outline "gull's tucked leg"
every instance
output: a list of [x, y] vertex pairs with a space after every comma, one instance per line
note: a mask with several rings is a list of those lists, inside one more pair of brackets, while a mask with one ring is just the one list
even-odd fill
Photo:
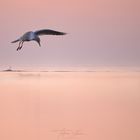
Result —
[[19, 49], [20, 50], [23, 46], [24, 41], [22, 41]]
[[21, 40], [19, 43], [18, 49], [17, 47], [17, 52], [19, 50], [22, 42]]

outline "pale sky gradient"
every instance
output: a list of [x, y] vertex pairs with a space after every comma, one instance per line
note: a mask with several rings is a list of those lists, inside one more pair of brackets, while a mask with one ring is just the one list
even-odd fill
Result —
[[[22, 1], [16, 0], [1, 0], [0, 9], [0, 15], [1, 19], [0, 28], [1, 33], [0, 48], [0, 68], [11, 66], [21, 68], [26, 68], [30, 67], [32, 68], [52, 66], [140, 66], [140, 5], [140, 1], [136, 0], [26, 0]], [[9, 43], [25, 32], [29, 30], [43, 29], [44, 28], [48, 28], [66, 32], [69, 34], [63, 37], [49, 36], [45, 36], [41, 37], [42, 41], [42, 48], [39, 48], [37, 43], [33, 42], [25, 43], [25, 47], [19, 52], [16, 51], [17, 45]]]

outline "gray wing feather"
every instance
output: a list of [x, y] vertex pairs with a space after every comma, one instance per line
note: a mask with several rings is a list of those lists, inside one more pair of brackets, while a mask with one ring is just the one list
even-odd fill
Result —
[[40, 35], [65, 35], [66, 33], [52, 30], [48, 29], [45, 29], [41, 30], [35, 31], [35, 34], [39, 36]]

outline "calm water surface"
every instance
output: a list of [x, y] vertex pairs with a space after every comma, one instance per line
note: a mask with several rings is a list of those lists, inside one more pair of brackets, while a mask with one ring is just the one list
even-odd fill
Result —
[[140, 72], [1, 72], [0, 75], [0, 140], [140, 140]]

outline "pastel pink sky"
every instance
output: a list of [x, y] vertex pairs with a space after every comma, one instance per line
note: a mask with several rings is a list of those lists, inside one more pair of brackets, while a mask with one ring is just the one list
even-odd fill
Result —
[[[140, 66], [140, 43], [139, 39], [140, 29], [139, 31], [140, 23], [140, 2], [136, 0], [67, 0], [26, 0], [22, 1], [16, 0], [2, 0], [0, 6], [0, 15], [1, 19], [0, 28], [1, 33], [0, 48], [0, 67], [5, 67], [9, 66], [18, 67], [36, 67], [59, 66]], [[68, 35], [62, 37], [46, 36], [41, 37], [42, 41], [42, 48], [39, 48], [37, 44], [34, 42], [25, 43], [24, 46], [25, 46], [21, 52], [16, 52], [16, 48], [18, 44], [11, 44], [10, 42], [20, 36], [25, 32], [29, 30], [35, 30], [42, 29], [44, 28], [48, 28], [60, 31], [68, 32]]]

